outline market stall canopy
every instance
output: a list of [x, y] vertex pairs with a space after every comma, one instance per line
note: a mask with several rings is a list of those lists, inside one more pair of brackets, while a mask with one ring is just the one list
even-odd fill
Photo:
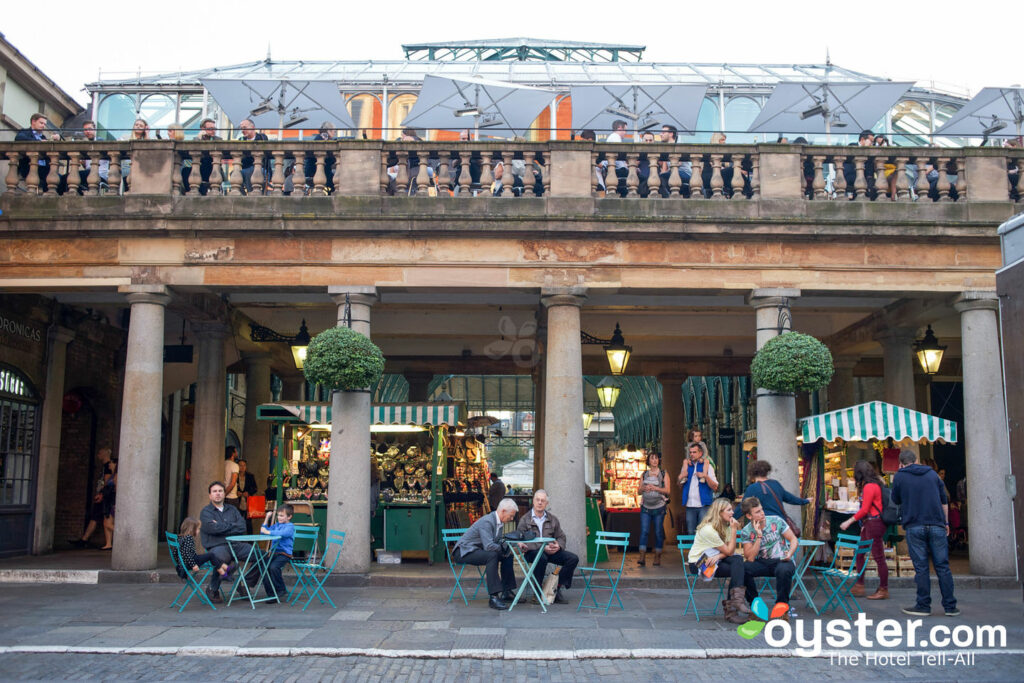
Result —
[[341, 129], [356, 129], [336, 82], [328, 81], [251, 80], [213, 78], [206, 78], [201, 80], [203, 86], [236, 126], [245, 118], [251, 118], [258, 129], [280, 129], [291, 128], [307, 122], [306, 128], [316, 128], [326, 121]]
[[799, 425], [802, 442], [808, 443], [821, 439], [830, 442], [838, 438], [848, 441], [862, 441], [892, 439], [897, 442], [907, 439], [917, 442], [931, 442], [956, 443], [958, 438], [957, 423], [880, 401], [874, 401], [801, 419]]
[[426, 129], [490, 128], [506, 133], [524, 134], [540, 114], [556, 98], [557, 92], [479, 78], [445, 78], [428, 75], [424, 77], [423, 85], [415, 104], [402, 123], [403, 127]]
[[680, 134], [696, 132], [698, 115], [707, 91], [707, 85], [642, 85], [634, 86], [622, 85], [610, 86], [575, 86], [571, 88], [572, 114], [572, 128], [577, 132], [584, 129], [611, 130], [613, 121], [626, 119], [629, 130], [640, 131], [656, 128], [658, 133], [663, 125], [674, 125]]
[[1007, 137], [1020, 135], [1024, 121], [1024, 88], [983, 88], [980, 92], [941, 127], [936, 131], [936, 135], [981, 137], [982, 136]]
[[[456, 403], [404, 403], [402, 404], [374, 404], [371, 408], [371, 424], [402, 425], [427, 425], [434, 426], [442, 424], [457, 425], [463, 405]], [[331, 424], [331, 403], [304, 403], [276, 403], [260, 405], [258, 409], [258, 419], [289, 422], [299, 421], [308, 424]]]
[[846, 84], [809, 82], [805, 83], [781, 83], [776, 86], [761, 112], [748, 128], [748, 132], [791, 133], [817, 133], [839, 132], [857, 134], [876, 125], [886, 113], [914, 85], [908, 82], [897, 82]]

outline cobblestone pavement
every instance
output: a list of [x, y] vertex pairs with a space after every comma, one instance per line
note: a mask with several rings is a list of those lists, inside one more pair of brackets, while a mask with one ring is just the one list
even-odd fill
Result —
[[1020, 680], [1021, 656], [995, 655], [980, 657], [971, 667], [840, 666], [823, 659], [767, 658], [740, 658], [709, 660], [652, 660], [602, 659], [547, 661], [526, 660], [432, 659], [403, 659], [380, 657], [190, 657], [118, 655], [72, 655], [62, 654], [0, 655], [0, 680], [35, 681], [70, 680], [81, 681], [273, 681], [277, 683], [312, 681], [428, 681], [468, 683], [501, 680], [528, 681], [701, 681], [787, 680], [812, 675], [816, 680], [867, 681], [1011, 681]]

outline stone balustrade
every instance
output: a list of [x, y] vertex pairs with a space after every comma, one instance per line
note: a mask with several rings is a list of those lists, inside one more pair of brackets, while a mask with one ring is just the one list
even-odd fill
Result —
[[1, 142], [0, 159], [6, 159], [5, 191], [30, 196], [73, 197], [105, 194], [211, 196], [323, 196], [327, 195], [452, 196], [460, 198], [591, 197], [612, 201], [623, 199], [731, 200], [786, 199], [894, 202], [1022, 201], [1016, 180], [1024, 171], [1024, 150], [1007, 148], [936, 148], [775, 145], [617, 144], [578, 142], [385, 142], [369, 140], [337, 141], [152, 141], [125, 142]]

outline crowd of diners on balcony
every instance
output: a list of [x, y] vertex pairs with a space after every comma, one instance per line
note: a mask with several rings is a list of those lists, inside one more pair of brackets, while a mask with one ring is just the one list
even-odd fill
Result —
[[[423, 153], [421, 144], [404, 152], [386, 150], [384, 192], [389, 195], [457, 196], [466, 189], [473, 196], [544, 196], [547, 163], [542, 149], [533, 152], [469, 151], [468, 163], [462, 163], [466, 145], [473, 137], [469, 130], [460, 131], [460, 149], [445, 151], [443, 142], [437, 141], [437, 149]], [[647, 130], [630, 137], [625, 120], [616, 120], [602, 143], [661, 144], [659, 151], [635, 153], [636, 196], [712, 197], [711, 175], [718, 166], [723, 197], [753, 197], [751, 153], [722, 153], [712, 161], [710, 153], [678, 154], [671, 160], [663, 145], [677, 143], [678, 130], [669, 124], [656, 131]], [[911, 200], [957, 200], [960, 169], [956, 156], [937, 151], [937, 155], [904, 157], [902, 168]], [[18, 185], [10, 190], [47, 192], [56, 181], [56, 194], [88, 192], [93, 159], [84, 153], [78, 160], [78, 172], [69, 174], [69, 162], [44, 151], [34, 161], [38, 183], [29, 183], [30, 157], [18, 157]], [[855, 199], [858, 170], [852, 149], [849, 157], [806, 155], [803, 162], [804, 193], [807, 198]], [[288, 152], [283, 159], [283, 195], [335, 192], [335, 158], [329, 147], [324, 158], [324, 183], [316, 185], [317, 160], [310, 151]], [[610, 150], [601, 151], [595, 130], [573, 132], [572, 139], [596, 144], [593, 186], [597, 197], [630, 197], [628, 153]], [[900, 171], [895, 154], [862, 156], [863, 199], [895, 199]], [[178, 193], [208, 195], [214, 160], [209, 153], [180, 151]], [[31, 116], [30, 127], [19, 132], [14, 141], [96, 141], [96, 123], [86, 120], [77, 131], [48, 131], [46, 116], [37, 113]], [[141, 117], [121, 139], [128, 141], [159, 139], [185, 141], [183, 125], [170, 123], [164, 131], [153, 131]], [[258, 164], [250, 152], [240, 156], [241, 194], [268, 194], [267, 182], [253, 186], [253, 174]], [[1020, 157], [1006, 158], [1010, 200], [1020, 201]], [[238, 126], [236, 141], [265, 142], [271, 139], [246, 118]], [[201, 120], [195, 141], [223, 141], [213, 118]], [[853, 147], [890, 147], [887, 137], [864, 129]], [[131, 158], [120, 158], [119, 192], [131, 192]], [[110, 160], [101, 155], [96, 160], [100, 191], [108, 191]], [[332, 123], [324, 122], [312, 141], [344, 141]], [[264, 151], [261, 165], [268, 182], [278, 160]], [[397, 142], [423, 143], [414, 128], [403, 128]], [[811, 146], [806, 138], [780, 136], [776, 143]], [[726, 144], [727, 135], [722, 131], [711, 134], [710, 145]], [[1002, 143], [1009, 150], [1023, 147], [1020, 136]], [[825, 183], [824, 193], [814, 188], [816, 170]], [[699, 180], [692, 178], [695, 159], [701, 168]], [[676, 191], [672, 192], [672, 169], [679, 176]], [[490, 172], [486, 183], [482, 181], [485, 158]], [[939, 188], [942, 175], [946, 181], [941, 198]], [[195, 173], [193, 153], [198, 157], [199, 172]], [[465, 171], [469, 173], [469, 184], [460, 177]], [[923, 172], [928, 190], [918, 180]], [[840, 174], [845, 182], [840, 187], [836, 181]], [[512, 142], [526, 143], [518, 136]], [[504, 179], [510, 173], [511, 185]]]

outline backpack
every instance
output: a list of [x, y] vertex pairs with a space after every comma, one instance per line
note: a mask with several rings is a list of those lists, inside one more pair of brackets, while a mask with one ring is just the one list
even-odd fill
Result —
[[882, 511], [880, 517], [884, 524], [891, 525], [895, 525], [899, 524], [901, 520], [900, 507], [892, 502], [890, 489], [883, 485], [881, 487]]

